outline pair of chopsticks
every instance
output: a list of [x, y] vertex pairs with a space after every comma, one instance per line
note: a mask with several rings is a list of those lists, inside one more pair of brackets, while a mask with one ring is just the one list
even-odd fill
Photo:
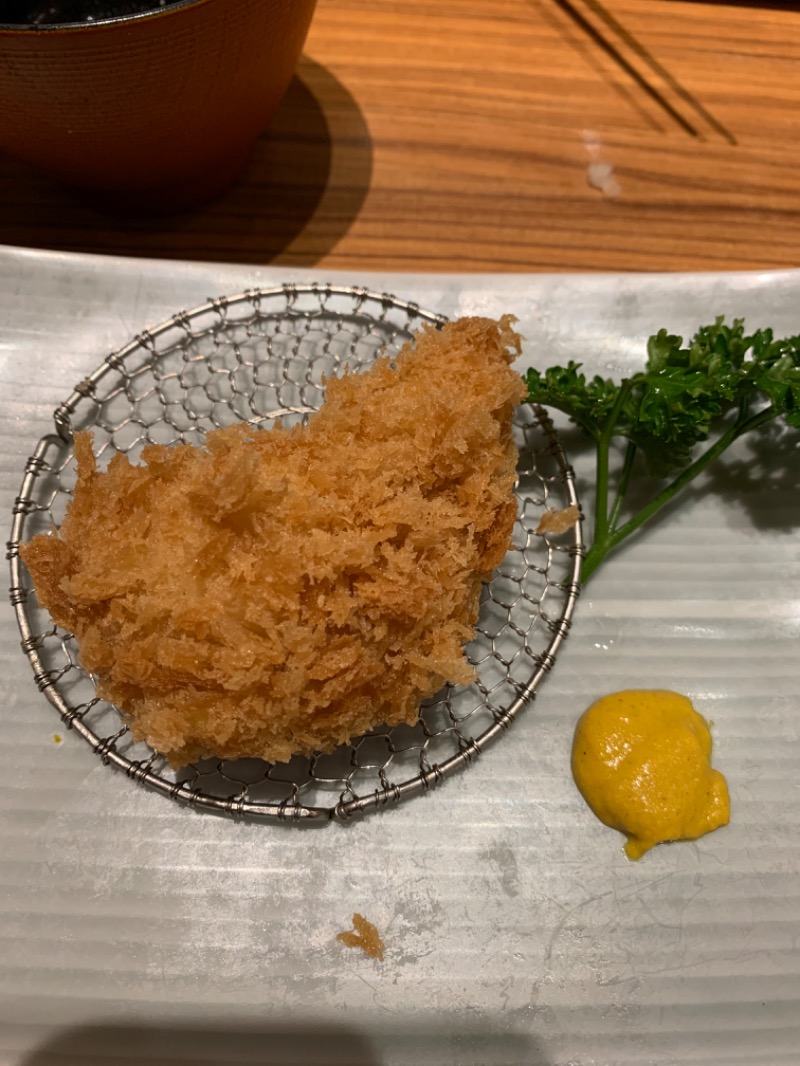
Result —
[[592, 44], [601, 50], [636, 87], [647, 96], [660, 112], [673, 124], [690, 136], [699, 140], [722, 138], [727, 144], [736, 145], [736, 138], [716, 117], [663, 66], [631, 32], [627, 30], [600, 0], [553, 0], [554, 5], [560, 9]]

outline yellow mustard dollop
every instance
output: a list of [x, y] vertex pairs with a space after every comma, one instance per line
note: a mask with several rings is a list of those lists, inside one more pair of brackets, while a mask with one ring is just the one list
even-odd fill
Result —
[[572, 772], [578, 788], [592, 811], [603, 823], [627, 835], [625, 853], [634, 861], [659, 842], [695, 839], [728, 823], [730, 815], [728, 788], [724, 776], [710, 765], [712, 742], [707, 722], [686, 696], [666, 690], [625, 690], [603, 697], [587, 709], [576, 726], [572, 751]]

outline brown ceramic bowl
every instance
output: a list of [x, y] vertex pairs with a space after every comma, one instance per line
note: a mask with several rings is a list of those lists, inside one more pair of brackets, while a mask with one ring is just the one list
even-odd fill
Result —
[[184, 0], [156, 12], [103, 19], [94, 22], [31, 26], [0, 24], [0, 150], [25, 160], [58, 179], [123, 208], [170, 210], [194, 205], [220, 192], [244, 167], [254, 143], [280, 103], [296, 68], [317, 0]]

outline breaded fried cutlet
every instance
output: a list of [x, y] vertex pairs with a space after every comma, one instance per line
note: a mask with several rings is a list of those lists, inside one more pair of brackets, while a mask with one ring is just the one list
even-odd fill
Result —
[[133, 731], [177, 768], [206, 756], [286, 761], [294, 754], [324, 752], [376, 726], [416, 722], [420, 703], [447, 682], [469, 682], [474, 675], [462, 651], [477, 619], [481, 584], [504, 558], [517, 511], [513, 490], [517, 452], [511, 433], [512, 412], [525, 393], [521, 378], [509, 366], [520, 346], [509, 316], [498, 321], [472, 317], [420, 333], [394, 360], [382, 359], [367, 371], [329, 380], [325, 403], [304, 427], [260, 429], [244, 424], [208, 432], [203, 445], [146, 446], [139, 466], [117, 453], [103, 472], [96, 465], [90, 433], [76, 433], [77, 486], [60, 531], [36, 537], [21, 550], [41, 603], [57, 623], [76, 634], [82, 666], [98, 678], [98, 694], [121, 709]]

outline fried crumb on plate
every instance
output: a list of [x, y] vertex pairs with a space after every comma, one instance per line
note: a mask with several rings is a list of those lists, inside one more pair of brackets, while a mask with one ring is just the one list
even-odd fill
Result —
[[353, 920], [354, 931], [344, 931], [337, 934], [336, 940], [351, 948], [358, 948], [369, 957], [384, 961], [384, 955], [385, 945], [376, 927], [360, 913], [353, 913]]
[[554, 510], [547, 510], [542, 517], [536, 529], [536, 534], [562, 534], [575, 527], [580, 517], [580, 512], [578, 506], [570, 505], [565, 508]]

